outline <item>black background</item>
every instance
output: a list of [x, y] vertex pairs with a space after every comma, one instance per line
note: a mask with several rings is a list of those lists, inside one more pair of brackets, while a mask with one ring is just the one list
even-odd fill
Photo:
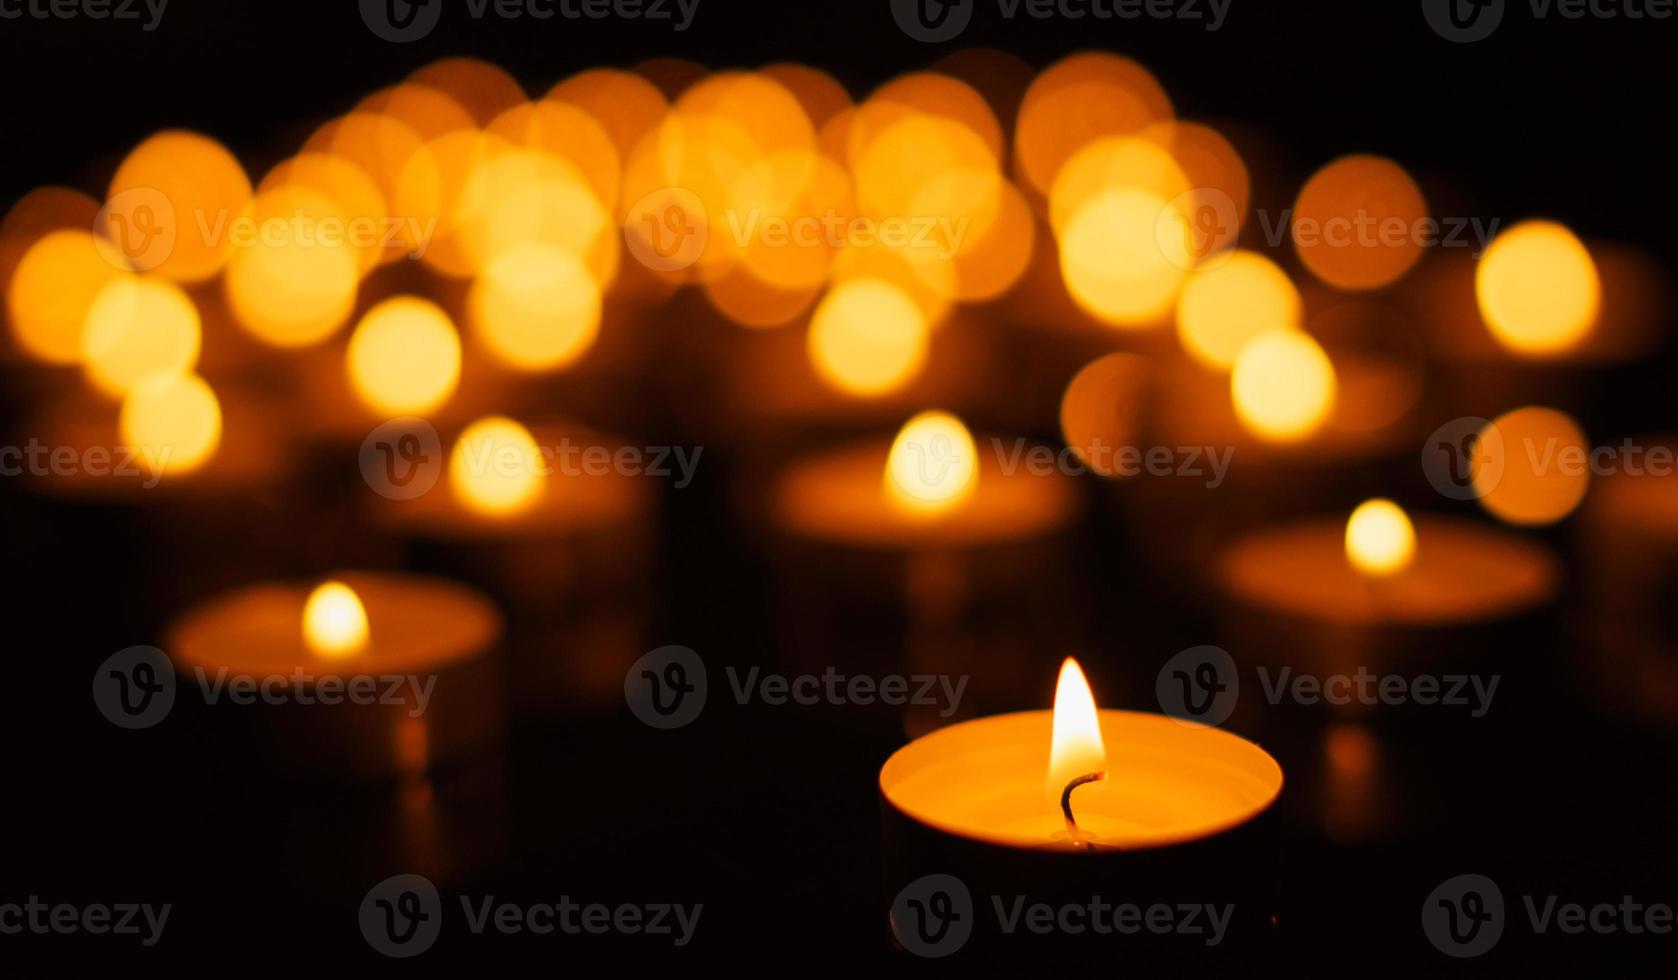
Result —
[[[353, 3], [172, 2], [155, 33], [128, 22], [1, 20], [0, 200], [9, 202], [38, 184], [67, 183], [97, 194], [126, 150], [160, 127], [198, 128], [264, 164], [294, 147], [317, 124], [439, 56], [480, 55], [510, 70], [532, 95], [583, 68], [677, 55], [717, 67], [800, 61], [832, 72], [857, 96], [962, 46], [995, 45], [1039, 67], [1086, 47], [1134, 55], [1158, 75], [1184, 118], [1235, 121], [1264, 135], [1275, 171], [1255, 174], [1259, 205], [1280, 209], [1313, 168], [1346, 151], [1393, 155], [1428, 185], [1455, 188], [1444, 214], [1561, 218], [1582, 234], [1632, 241], [1670, 263], [1674, 197], [1670, 100], [1678, 21], [1534, 20], [1525, 4], [1513, 2], [1497, 35], [1479, 44], [1450, 45], [1429, 31], [1416, 1], [1234, 0], [1221, 32], [1192, 21], [1003, 20], [983, 1], [959, 43], [925, 46], [897, 31], [885, 0], [822, 3], [704, 0], [689, 31], [641, 21], [473, 21], [453, 2], [435, 34], [415, 45], [389, 45], [364, 28]], [[287, 785], [232, 778], [202, 762], [180, 725], [135, 735], [110, 729], [86, 696], [89, 670], [112, 651], [155, 637], [163, 611], [140, 606], [149, 579], [178, 573], [170, 555], [135, 553], [141, 534], [30, 505], [13, 485], [0, 485], [7, 558], [3, 770], [0, 900], [176, 902], [162, 947], [140, 955], [116, 938], [0, 937], [0, 963], [199, 961], [234, 971], [276, 964], [357, 969], [387, 965], [361, 941], [352, 909], [369, 883], [329, 849], [299, 855], [297, 841], [328, 839], [370, 805], [353, 798], [303, 806]], [[876, 891], [876, 769], [901, 737], [811, 712], [725, 704], [687, 731], [661, 736], [618, 714], [523, 728], [504, 762], [505, 809], [489, 818], [510, 843], [502, 858], [458, 889], [513, 898], [706, 902], [695, 947], [670, 952], [625, 939], [468, 938], [457, 928], [417, 965], [635, 972], [647, 960], [808, 973], [850, 964], [908, 972], [924, 966], [886, 953]], [[1490, 873], [1511, 899], [1524, 890], [1577, 901], [1676, 900], [1672, 736], [1619, 721], [1545, 666], [1503, 695], [1522, 705], [1520, 733], [1467, 749], [1451, 733], [1423, 738], [1440, 793], [1437, 820], [1394, 843], [1346, 849], [1299, 830], [1290, 842], [1280, 967], [1394, 976], [1450, 970], [1499, 973], [1612, 961], [1627, 973], [1671, 973], [1678, 937], [1507, 937], [1486, 961], [1451, 963], [1423, 942], [1416, 912], [1431, 885], [1465, 871]], [[769, 572], [730, 525], [726, 459], [666, 505], [653, 642], [692, 645], [714, 664], [774, 663], [773, 641], [761, 615]], [[1153, 623], [1121, 526], [1096, 518], [1087, 555], [1102, 629], [1145, 630], [1169, 651], [1206, 640], [1195, 616]], [[1667, 357], [1630, 367], [1581, 420], [1604, 436], [1678, 426]], [[299, 552], [336, 566], [331, 527], [296, 527]], [[1149, 708], [1146, 685], [1101, 689], [1103, 705]], [[341, 840], [378, 835], [360, 823]], [[9, 391], [4, 421], [20, 411]]]

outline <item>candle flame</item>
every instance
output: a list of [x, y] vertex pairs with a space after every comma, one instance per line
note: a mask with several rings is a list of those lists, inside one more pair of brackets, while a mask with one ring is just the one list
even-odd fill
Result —
[[1108, 768], [1096, 706], [1090, 687], [1076, 660], [1069, 657], [1063, 662], [1057, 683], [1052, 720], [1052, 736], [1047, 788], [1056, 799], [1072, 779]]
[[1492, 336], [1506, 348], [1520, 355], [1539, 356], [1561, 354], [1578, 346], [1593, 329], [1600, 311], [1602, 290], [1598, 270], [1586, 246], [1565, 226], [1549, 221], [1528, 221], [1502, 232], [1487, 249], [1476, 270], [1476, 293], [1481, 313]]
[[1263, 332], [1246, 343], [1236, 358], [1231, 376], [1231, 391], [1236, 415], [1245, 428], [1269, 443], [1298, 443], [1317, 433], [1329, 419], [1336, 401], [1337, 381], [1333, 364], [1320, 346], [1305, 333], [1284, 327]]
[[491, 416], [474, 423], [459, 437], [450, 459], [449, 480], [456, 499], [472, 511], [491, 517], [505, 517], [527, 510], [537, 502], [546, 482], [546, 469], [534, 436], [522, 424], [505, 417]]
[[1345, 546], [1348, 559], [1361, 573], [1376, 577], [1387, 577], [1401, 572], [1411, 564], [1415, 557], [1416, 541], [1413, 525], [1404, 510], [1390, 500], [1374, 499], [1359, 506], [1350, 517], [1346, 529]]
[[905, 512], [929, 516], [947, 512], [963, 503], [975, 491], [978, 475], [978, 451], [970, 432], [958, 418], [946, 412], [931, 411], [915, 416], [905, 425], [894, 441], [888, 459], [884, 482], [888, 499]]
[[303, 633], [306, 646], [317, 656], [335, 658], [353, 655], [365, 649], [369, 639], [369, 625], [364, 607], [356, 593], [349, 586], [337, 581], [327, 581], [315, 588], [306, 601], [303, 617]]

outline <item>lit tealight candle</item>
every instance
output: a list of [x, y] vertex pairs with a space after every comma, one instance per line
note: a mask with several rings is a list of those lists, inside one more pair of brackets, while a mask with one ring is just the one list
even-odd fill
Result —
[[655, 458], [638, 449], [636, 469], [617, 464], [623, 441], [567, 423], [547, 422], [530, 425], [497, 414], [466, 425], [436, 461], [435, 486], [412, 500], [389, 500], [369, 495], [375, 521], [409, 542], [419, 566], [447, 569], [506, 601], [515, 639], [509, 650], [514, 694], [521, 709], [594, 708], [621, 698], [622, 675], [644, 650], [640, 638], [646, 608], [657, 477], [647, 473]]
[[[334, 773], [372, 778], [413, 772], [465, 758], [499, 739], [504, 726], [503, 691], [496, 653], [503, 629], [499, 612], [479, 593], [445, 580], [384, 573], [357, 573], [322, 583], [310, 589], [284, 584], [260, 584], [213, 599], [188, 611], [165, 630], [165, 644], [184, 685], [221, 689], [226, 697], [251, 685], [264, 694], [256, 727], [278, 761], [311, 774]], [[231, 703], [217, 720], [224, 724], [242, 706]]]
[[1004, 847], [1054, 851], [1094, 851], [1151, 848], [1196, 841], [1244, 824], [1268, 809], [1283, 787], [1281, 767], [1262, 748], [1227, 732], [1159, 715], [1097, 709], [1087, 681], [1074, 659], [1063, 663], [1052, 711], [1021, 712], [962, 722], [918, 739], [891, 756], [879, 775], [882, 794], [897, 815], [949, 834]]
[[[1063, 608], [1081, 595], [1066, 558], [1067, 534], [1082, 503], [1073, 480], [1023, 442], [984, 447], [955, 415], [933, 410], [911, 418], [893, 439], [864, 441], [817, 452], [793, 461], [770, 478], [768, 506], [779, 599], [786, 621], [797, 624], [781, 642], [791, 668], [818, 670], [842, 661], [858, 671], [968, 674], [976, 656], [992, 668], [975, 678], [961, 710], [1018, 708], [1020, 692], [1045, 666], [1038, 658], [1045, 645], [1077, 642], [1071, 634], [1046, 636], [1041, 609]], [[949, 719], [917, 718], [911, 711], [910, 730]], [[1021, 454], [1017, 467], [1007, 463], [1014, 453]]]
[[1006, 943], [989, 914], [990, 896], [1026, 896], [1030, 902], [1136, 902], [1142, 906], [1198, 893], [1200, 901], [1234, 901], [1242, 929], [1262, 927], [1269, 917], [1275, 870], [1273, 809], [1284, 784], [1279, 763], [1261, 747], [1229, 732], [1160, 715], [1098, 709], [1081, 669], [1069, 658], [1062, 666], [1052, 711], [1019, 712], [963, 722], [918, 738], [892, 755], [880, 772], [888, 898], [926, 874], [955, 875], [973, 892], [976, 934], [991, 929], [990, 943]]
[[965, 425], [952, 414], [933, 411], [914, 416], [891, 442], [868, 442], [812, 455], [788, 467], [773, 482], [771, 512], [777, 526], [800, 537], [836, 546], [893, 551], [969, 548], [1041, 538], [1067, 525], [1076, 510], [1076, 499], [1068, 480], [1061, 473], [1034, 473], [1027, 466], [1005, 467], [997, 452], [983, 452]]
[[1559, 587], [1559, 563], [1548, 549], [1509, 532], [1458, 519], [1428, 516], [1413, 520], [1389, 500], [1370, 500], [1348, 518], [1323, 518], [1259, 530], [1236, 540], [1215, 558], [1216, 579], [1233, 606], [1235, 643], [1254, 657], [1279, 657], [1301, 669], [1345, 669], [1349, 663], [1383, 670], [1385, 658], [1410, 649], [1402, 663], [1474, 653], [1467, 631], [1511, 625], [1550, 607]]

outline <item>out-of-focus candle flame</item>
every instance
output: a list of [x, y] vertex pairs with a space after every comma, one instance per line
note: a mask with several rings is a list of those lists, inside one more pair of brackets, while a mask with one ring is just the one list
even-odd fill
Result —
[[457, 387], [461, 363], [461, 345], [453, 324], [438, 305], [416, 296], [399, 296], [384, 300], [366, 314], [350, 338], [345, 365], [351, 385], [363, 404], [388, 415], [419, 414], [431, 411], [447, 401]]
[[337, 581], [327, 581], [316, 587], [305, 602], [302, 627], [304, 640], [309, 650], [317, 656], [335, 658], [351, 656], [365, 649], [369, 640], [369, 627], [365, 609], [358, 596], [349, 586]]
[[894, 441], [888, 459], [884, 482], [887, 495], [894, 505], [909, 513], [928, 516], [945, 513], [959, 506], [973, 494], [978, 481], [978, 451], [970, 432], [958, 418], [946, 412], [930, 411], [916, 416], [905, 425]]
[[213, 457], [220, 445], [222, 426], [220, 403], [211, 387], [199, 376], [192, 374], [161, 374], [147, 378], [127, 393], [120, 410], [119, 429], [126, 444], [137, 448], [148, 471], [157, 475], [180, 475], [199, 469]]
[[1337, 383], [1333, 365], [1321, 347], [1309, 336], [1296, 330], [1280, 329], [1265, 332], [1245, 344], [1236, 360], [1230, 382], [1236, 414], [1246, 428], [1267, 441], [1286, 444], [1301, 441], [1315, 433], [1327, 419], [1335, 403]]
[[492, 416], [473, 423], [459, 438], [450, 459], [449, 479], [455, 498], [471, 511], [494, 517], [504, 517], [527, 510], [537, 501], [545, 485], [546, 475], [535, 439], [528, 429], [507, 417]]
[[819, 377], [832, 386], [851, 395], [873, 397], [901, 388], [920, 372], [927, 360], [930, 328], [921, 310], [904, 290], [885, 280], [869, 278], [837, 284], [815, 311], [808, 337], [810, 359]]
[[1595, 263], [1584, 245], [1565, 226], [1549, 221], [1527, 221], [1505, 231], [1492, 242], [1476, 269], [1476, 293], [1481, 312], [1492, 335], [1503, 346], [1519, 354], [1539, 356], [1564, 352], [1576, 346], [1593, 328], [1600, 308], [1601, 286]]
[[1416, 550], [1416, 540], [1413, 525], [1404, 510], [1390, 500], [1374, 499], [1359, 506], [1350, 517], [1346, 528], [1345, 545], [1348, 560], [1357, 570], [1373, 577], [1387, 577], [1401, 572], [1413, 562]]
[[1057, 683], [1052, 720], [1052, 739], [1046, 789], [1057, 801], [1068, 783], [1076, 778], [1107, 769], [1107, 762], [1096, 706], [1088, 683], [1076, 660], [1069, 657], [1063, 662]]

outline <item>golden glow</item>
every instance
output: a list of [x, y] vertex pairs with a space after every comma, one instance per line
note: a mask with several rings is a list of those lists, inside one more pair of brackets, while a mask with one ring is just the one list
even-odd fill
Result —
[[881, 395], [904, 386], [922, 370], [927, 358], [930, 328], [925, 317], [907, 292], [886, 281], [865, 278], [839, 283], [825, 297], [813, 316], [808, 337], [810, 358], [817, 373], [827, 384], [847, 393], [864, 397]]
[[1059, 416], [1063, 440], [1084, 464], [1103, 477], [1116, 478], [1127, 475], [1118, 450], [1134, 445], [1139, 429], [1149, 380], [1154, 373], [1150, 363], [1139, 354], [1115, 353], [1101, 357], [1082, 368], [1069, 383], [1062, 397]]
[[585, 181], [603, 208], [610, 212], [617, 204], [622, 171], [618, 151], [607, 131], [595, 117], [579, 107], [559, 101], [545, 101], [521, 104], [500, 115], [488, 128], [518, 146], [546, 154], [570, 164]]
[[1174, 201], [1194, 188], [1166, 147], [1148, 139], [1111, 137], [1092, 143], [1079, 151], [1060, 169], [1051, 188], [1049, 213], [1051, 226], [1063, 233], [1069, 221], [1090, 200], [1107, 191], [1133, 188], [1145, 191], [1164, 201]]
[[663, 95], [651, 82], [632, 73], [614, 69], [596, 69], [583, 72], [561, 82], [546, 94], [543, 101], [556, 101], [573, 105], [589, 113], [604, 129], [613, 142], [621, 160], [626, 160], [644, 137], [658, 126], [670, 106]]
[[1253, 336], [1273, 328], [1300, 328], [1303, 306], [1299, 292], [1283, 270], [1263, 255], [1240, 249], [1203, 271], [1192, 272], [1184, 285], [1177, 308], [1177, 331], [1184, 348], [1199, 362], [1218, 371], [1231, 370], [1240, 351]]
[[210, 386], [200, 377], [190, 374], [154, 376], [140, 383], [129, 392], [122, 403], [119, 427], [125, 444], [136, 448], [147, 469], [158, 475], [179, 475], [197, 470], [211, 459], [219, 446], [222, 428], [222, 417], [219, 402]]
[[302, 630], [305, 645], [316, 657], [339, 658], [351, 656], [365, 650], [369, 641], [369, 626], [365, 609], [357, 594], [348, 586], [338, 581], [327, 581], [316, 587], [308, 597], [304, 608]]
[[917, 515], [930, 516], [948, 512], [971, 497], [978, 484], [979, 459], [976, 445], [968, 429], [957, 417], [946, 412], [930, 411], [915, 416], [902, 429], [894, 441], [888, 457], [884, 483], [888, 499], [901, 510]]
[[1596, 265], [1582, 242], [1568, 228], [1550, 221], [1528, 221], [1512, 227], [1496, 237], [1479, 262], [1476, 275], [1476, 290], [1481, 313], [1492, 335], [1500, 344], [1519, 354], [1540, 356], [1561, 353], [1574, 347], [1594, 328], [1601, 301], [1601, 286]]
[[859, 162], [875, 138], [901, 120], [917, 116], [937, 118], [962, 125], [984, 143], [992, 160], [1000, 161], [1003, 141], [1001, 125], [983, 97], [968, 84], [951, 76], [935, 72], [917, 72], [898, 77], [873, 92], [854, 114], [847, 132], [850, 161]]
[[523, 371], [553, 370], [573, 364], [591, 348], [600, 330], [602, 292], [587, 269], [570, 252], [549, 244], [527, 243], [511, 248], [492, 261], [473, 285], [469, 297], [469, 313], [475, 334], [498, 359]]
[[503, 112], [523, 101], [526, 95], [516, 80], [502, 68], [484, 60], [464, 57], [450, 57], [433, 62], [413, 72], [407, 79], [408, 84], [428, 87], [449, 97], [480, 126], [486, 125]]
[[1401, 166], [1387, 158], [1365, 155], [1341, 157], [1318, 170], [1301, 190], [1292, 214], [1292, 233], [1297, 252], [1308, 269], [1325, 283], [1347, 290], [1373, 289], [1393, 283], [1421, 258], [1424, 236], [1417, 232], [1427, 217], [1427, 205], [1417, 184]]
[[1411, 564], [1415, 557], [1416, 539], [1413, 525], [1404, 511], [1389, 499], [1375, 499], [1366, 502], [1354, 510], [1347, 524], [1345, 539], [1346, 554], [1351, 564], [1361, 572], [1374, 577], [1387, 577], [1401, 572]]
[[1107, 769], [1106, 753], [1092, 691], [1076, 660], [1069, 657], [1063, 663], [1057, 681], [1052, 720], [1052, 738], [1046, 789], [1057, 801], [1066, 785], [1075, 778]]
[[1321, 347], [1305, 333], [1279, 328], [1261, 334], [1244, 346], [1236, 360], [1231, 377], [1232, 395], [1237, 416], [1248, 429], [1264, 440], [1280, 443], [1299, 442], [1316, 432], [1329, 417], [1336, 400], [1337, 385], [1334, 367]]
[[156, 375], [176, 375], [192, 370], [198, 360], [201, 340], [200, 314], [190, 297], [179, 287], [167, 280], [127, 275], [106, 285], [88, 311], [85, 332], [87, 375], [94, 385], [105, 393], [119, 398], [144, 379]]
[[1086, 145], [1102, 137], [1135, 133], [1158, 121], [1172, 118], [1172, 107], [1164, 90], [1150, 72], [1134, 61], [1097, 51], [1070, 56], [1042, 72], [1026, 92], [1018, 114], [1014, 150], [1019, 171], [1028, 185], [1045, 196], [1065, 162]]
[[364, 273], [386, 260], [388, 206], [383, 192], [373, 178], [362, 166], [348, 158], [321, 152], [304, 152], [283, 162], [267, 174], [257, 187], [259, 195], [289, 185], [313, 190], [336, 205], [334, 214], [344, 220], [344, 236], [350, 249], [357, 255], [359, 266]]
[[533, 435], [523, 426], [507, 417], [491, 416], [473, 423], [458, 438], [450, 459], [449, 481], [456, 500], [473, 512], [492, 517], [506, 517], [529, 509], [540, 497], [546, 484], [546, 469]]
[[1174, 207], [1153, 192], [1135, 187], [1104, 191], [1087, 201], [1070, 216], [1060, 242], [1061, 271], [1068, 289], [1079, 306], [1107, 324], [1123, 327], [1149, 326], [1163, 318], [1175, 300], [1192, 261], [1185, 232]]
[[[181, 282], [201, 282], [217, 274], [230, 258], [230, 243], [226, 235], [212, 232], [239, 215], [251, 200], [252, 186], [239, 161], [222, 145], [209, 137], [186, 131], [173, 130], [157, 133], [134, 148], [119, 166], [108, 189], [107, 225], [103, 229], [142, 269]], [[151, 249], [160, 235], [172, 237], [172, 245], [163, 253]]]
[[361, 259], [342, 236], [321, 236], [325, 229], [344, 226], [336, 203], [319, 192], [299, 185], [287, 185], [259, 194], [246, 215], [253, 233], [236, 248], [227, 269], [223, 287], [237, 322], [258, 338], [278, 347], [301, 347], [318, 343], [337, 331], [352, 313], [359, 284]]
[[374, 410], [390, 415], [423, 414], [443, 404], [455, 392], [461, 370], [461, 347], [455, 328], [446, 313], [433, 302], [414, 296], [399, 296], [383, 301], [367, 312], [353, 333], [348, 346], [346, 366], [351, 385], [362, 402]]
[[63, 230], [47, 234], [28, 249], [14, 272], [7, 290], [8, 313], [14, 335], [25, 351], [48, 364], [76, 364], [86, 352], [85, 329], [89, 311], [106, 286], [127, 276], [127, 267], [120, 253], [107, 241], [83, 231]]
[[1551, 525], [1572, 513], [1583, 499], [1591, 483], [1590, 457], [1592, 450], [1582, 429], [1569, 415], [1549, 408], [1527, 407], [1509, 412], [1492, 421], [1476, 440], [1472, 452], [1470, 473], [1482, 507], [1504, 522], [1522, 526]]

